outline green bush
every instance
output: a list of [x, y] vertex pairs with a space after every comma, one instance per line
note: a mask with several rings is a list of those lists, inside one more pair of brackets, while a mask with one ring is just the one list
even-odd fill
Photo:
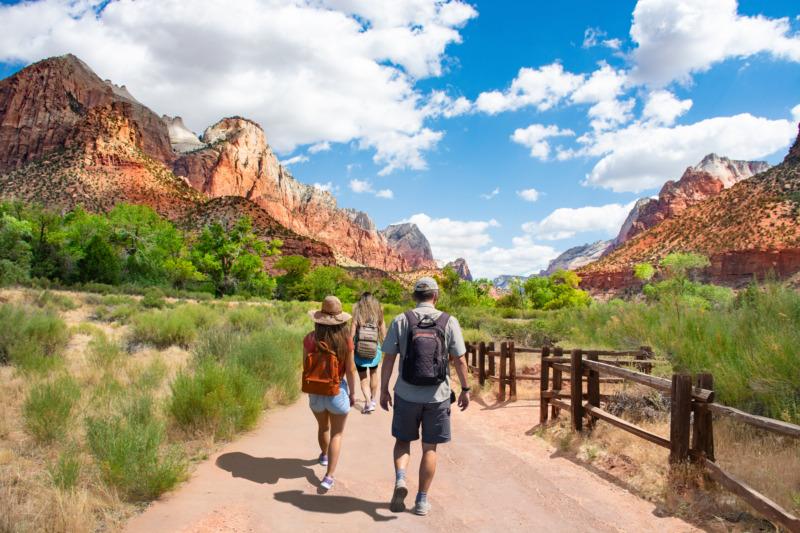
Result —
[[49, 473], [52, 481], [55, 486], [63, 490], [69, 490], [75, 487], [80, 476], [81, 464], [79, 456], [74, 447], [69, 447], [61, 452], [57, 461], [48, 468]]
[[151, 288], [146, 290], [141, 300], [141, 305], [146, 308], [152, 309], [153, 308], [163, 308], [166, 304], [163, 291], [157, 288]]
[[0, 363], [11, 362], [23, 370], [49, 370], [61, 361], [60, 356], [69, 339], [69, 333], [65, 324], [53, 311], [9, 304], [2, 304], [0, 310]]
[[227, 320], [235, 331], [250, 332], [264, 328], [268, 322], [269, 314], [265, 308], [261, 306], [251, 305], [242, 305], [234, 308], [227, 313]]
[[86, 422], [88, 446], [98, 465], [106, 482], [117, 488], [125, 498], [131, 501], [151, 500], [173, 487], [185, 476], [186, 465], [178, 450], [165, 445], [165, 428], [153, 413], [152, 399], [148, 397], [139, 397], [126, 406], [121, 414], [95, 418], [87, 418]]
[[38, 307], [43, 308], [51, 308], [59, 310], [72, 310], [77, 308], [78, 306], [70, 297], [54, 292], [46, 290], [32, 298], [32, 303]]
[[157, 311], [153, 311], [135, 316], [132, 321], [131, 341], [139, 343], [149, 344], [159, 348], [164, 348], [174, 345], [189, 347], [197, 337], [198, 329], [206, 327], [219, 318], [217, 313], [205, 306], [197, 304], [185, 304], [173, 309]]
[[71, 377], [63, 377], [51, 382], [34, 385], [29, 392], [23, 407], [23, 416], [26, 429], [38, 442], [47, 443], [64, 437], [71, 420], [71, 413], [80, 396], [80, 390], [76, 382]]
[[92, 363], [100, 367], [107, 368], [112, 366], [124, 357], [124, 353], [119, 344], [111, 339], [102, 330], [98, 330], [88, 344], [89, 358]]
[[177, 425], [185, 430], [203, 432], [212, 434], [217, 438], [225, 439], [242, 430], [251, 428], [256, 422], [263, 405], [264, 387], [255, 376], [239, 365], [207, 360], [200, 362], [194, 373], [180, 372], [172, 384], [172, 393], [168, 408], [170, 413]]
[[299, 374], [302, 361], [302, 342], [304, 331], [297, 328], [273, 327], [250, 335], [234, 346], [229, 356], [230, 360], [245, 368], [255, 376], [269, 389], [273, 389], [278, 395], [286, 401], [293, 401], [299, 395]]

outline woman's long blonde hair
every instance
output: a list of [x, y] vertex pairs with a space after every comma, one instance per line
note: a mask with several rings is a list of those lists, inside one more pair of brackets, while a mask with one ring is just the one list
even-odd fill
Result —
[[381, 326], [384, 322], [384, 317], [381, 305], [377, 298], [371, 292], [364, 292], [361, 296], [358, 302], [353, 305], [353, 322], [356, 328], [360, 325], [371, 323], [378, 326], [380, 340], [382, 341], [382, 334], [383, 328]]
[[316, 349], [320, 350], [319, 343], [324, 342], [330, 349], [335, 352], [340, 364], [344, 364], [351, 350], [350, 328], [348, 323], [333, 325], [327, 325], [316, 323], [314, 328], [316, 344]]

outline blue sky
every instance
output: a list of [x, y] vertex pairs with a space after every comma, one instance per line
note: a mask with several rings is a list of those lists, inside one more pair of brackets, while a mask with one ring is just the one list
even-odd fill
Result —
[[613, 237], [633, 200], [656, 193], [662, 184], [711, 151], [735, 158], [780, 161], [795, 133], [800, 111], [800, 4], [792, 1], [656, 0], [602, 2], [573, 0], [564, 2], [404, 0], [381, 2], [358, 0], [288, 1], [267, 6], [258, 0], [243, 0], [221, 13], [213, 4], [143, 1], [100, 3], [44, 0], [0, 7], [0, 74], [6, 75], [42, 57], [73, 51], [103, 76], [123, 85], [158, 113], [182, 116], [197, 133], [226, 114], [239, 114], [259, 120], [279, 155], [300, 181], [330, 187], [341, 206], [366, 210], [379, 227], [406, 219], [418, 222], [430, 239], [438, 259], [448, 260], [464, 255], [477, 275], [524, 274], [538, 271], [560, 251], [575, 245]]

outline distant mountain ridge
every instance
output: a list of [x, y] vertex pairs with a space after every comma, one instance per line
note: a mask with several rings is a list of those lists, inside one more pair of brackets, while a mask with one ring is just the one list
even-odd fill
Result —
[[[186, 127], [180, 117], [158, 116], [136, 100], [126, 88], [101, 79], [82, 61], [71, 54], [39, 61], [0, 81], [0, 195], [66, 208], [80, 204], [91, 210], [106, 210], [123, 201], [149, 205], [168, 218], [179, 221], [192, 212], [196, 220], [207, 220], [197, 212], [206, 204], [217, 214], [239, 209], [264, 222], [272, 234], [280, 233], [293, 242], [283, 248], [308, 251], [316, 262], [331, 264], [338, 261], [390, 271], [407, 271], [435, 267], [426, 238], [417, 242], [428, 248], [413, 251], [393, 246], [364, 213], [338, 208], [332, 194], [298, 182], [274, 155], [259, 124], [239, 117], [228, 117], [207, 128], [200, 138]], [[241, 197], [245, 202], [209, 202], [210, 198]]]
[[712, 262], [705, 275], [710, 281], [731, 285], [740, 285], [771, 273], [783, 278], [800, 271], [800, 141], [800, 134], [783, 162], [749, 178], [740, 180], [733, 185], [703, 200], [689, 203], [677, 213], [636, 235], [596, 262], [579, 269], [583, 286], [595, 290], [616, 290], [635, 284], [631, 268], [638, 262], [655, 262], [672, 252], [696, 252], [708, 256]]

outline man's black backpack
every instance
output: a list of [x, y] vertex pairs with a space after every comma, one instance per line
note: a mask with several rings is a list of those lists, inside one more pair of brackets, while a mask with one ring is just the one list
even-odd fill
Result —
[[408, 325], [407, 343], [403, 362], [402, 373], [403, 380], [414, 385], [423, 386], [438, 385], [446, 380], [448, 366], [448, 354], [445, 336], [446, 326], [450, 317], [447, 313], [443, 313], [435, 320], [425, 314], [420, 318], [412, 311], [407, 311], [405, 315]]

